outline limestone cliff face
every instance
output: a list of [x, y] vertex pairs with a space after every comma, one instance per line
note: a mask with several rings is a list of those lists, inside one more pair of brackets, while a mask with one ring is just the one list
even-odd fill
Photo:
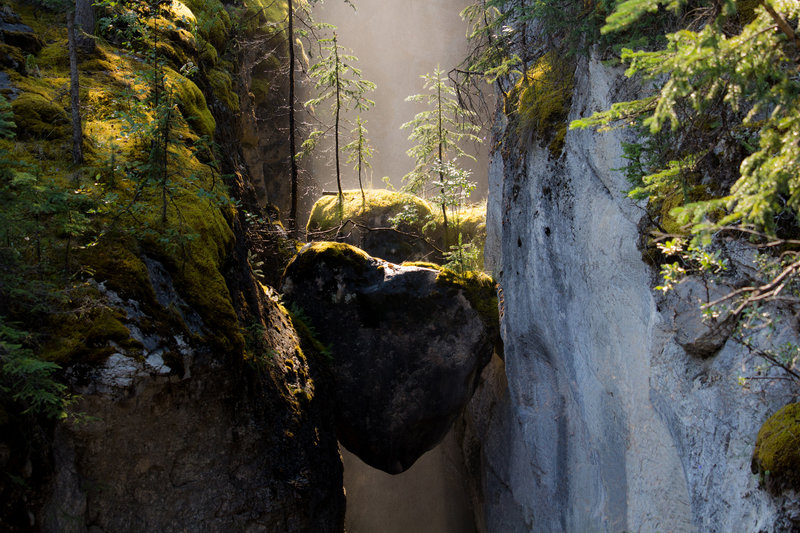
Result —
[[[655, 274], [636, 247], [645, 210], [624, 195], [627, 185], [622, 174], [611, 169], [622, 167], [620, 132], [568, 131], [563, 154], [556, 156], [549, 149], [518, 135], [501, 120], [496, 136], [504, 140], [491, 162], [487, 257], [503, 290], [502, 325], [506, 361], [491, 366], [463, 422], [466, 463], [480, 476], [478, 491], [486, 531], [609, 531], [790, 530], [781, 502], [760, 489], [749, 465], [758, 428], [769, 415], [790, 400], [790, 392], [777, 382], [759, 383], [746, 390], [737, 384], [737, 376], [750, 372], [756, 363], [735, 340], [716, 339], [718, 349], [707, 359], [707, 340], [698, 316], [691, 317], [688, 291], [666, 299], [654, 294]], [[620, 69], [608, 68], [595, 59], [578, 62], [569, 120], [577, 119], [633, 95]]]

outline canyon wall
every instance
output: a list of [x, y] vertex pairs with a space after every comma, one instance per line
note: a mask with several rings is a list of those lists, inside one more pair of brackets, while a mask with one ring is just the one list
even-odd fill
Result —
[[[463, 446], [468, 467], [478, 478], [476, 492], [486, 531], [615, 531], [772, 530], [791, 529], [784, 501], [769, 497], [749, 470], [755, 436], [766, 417], [791, 400], [791, 391], [778, 380], [753, 381], [747, 390], [736, 382], [739, 375], [754, 375], [756, 362], [736, 340], [716, 337], [705, 330], [690, 289], [682, 289], [667, 298], [653, 292], [657, 272], [643, 260], [639, 245], [645, 205], [626, 198], [624, 176], [613, 169], [624, 166], [620, 144], [625, 138], [623, 132], [569, 131], [560, 155], [528, 138], [501, 116], [494, 136], [502, 142], [492, 155], [486, 255], [503, 291], [501, 318], [506, 361], [491, 365], [463, 421]], [[635, 96], [636, 88], [623, 76], [621, 68], [607, 67], [594, 58], [577, 62], [569, 121]], [[698, 348], [707, 341], [713, 345], [711, 357]], [[740, 252], [741, 268], [746, 268], [747, 254]]]

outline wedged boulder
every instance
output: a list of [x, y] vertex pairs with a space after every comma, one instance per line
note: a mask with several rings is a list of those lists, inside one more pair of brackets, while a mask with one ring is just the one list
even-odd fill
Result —
[[287, 267], [283, 282], [284, 298], [297, 315], [304, 315], [320, 341], [330, 348], [330, 384], [335, 400], [337, 436], [343, 445], [373, 467], [395, 474], [405, 470], [442, 439], [476, 387], [480, 371], [488, 362], [499, 339], [499, 326], [495, 285], [489, 276], [473, 273], [463, 276], [425, 264], [398, 265], [371, 257], [361, 250], [343, 243], [312, 243], [305, 246]]

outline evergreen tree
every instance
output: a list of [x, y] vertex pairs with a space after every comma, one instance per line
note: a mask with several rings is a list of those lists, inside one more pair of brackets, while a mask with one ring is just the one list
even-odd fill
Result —
[[366, 202], [362, 178], [362, 173], [368, 168], [372, 169], [369, 160], [373, 154], [373, 149], [367, 137], [368, 132], [365, 126], [366, 122], [358, 115], [355, 126], [351, 133], [353, 140], [341, 149], [348, 154], [346, 163], [354, 163], [353, 169], [357, 171], [358, 180], [362, 198], [362, 208], [365, 206]]
[[[775, 234], [786, 215], [790, 212], [795, 226], [800, 208], [800, 145], [796, 142], [800, 127], [800, 79], [796, 76], [800, 62], [800, 41], [797, 36], [800, 2], [785, 0], [764, 1], [746, 18], [736, 12], [737, 1], [709, 2], [707, 20], [697, 21], [698, 30], [685, 29], [669, 35], [667, 48], [655, 51], [623, 50], [622, 59], [630, 62], [629, 75], [643, 75], [656, 81], [658, 89], [655, 95], [644, 99], [616, 104], [609, 110], [574, 123], [572, 127], [608, 127], [614, 124], [640, 124], [649, 137], [666, 136], [671, 147], [667, 157], [649, 157], [650, 165], [639, 178], [633, 191], [634, 196], [659, 198], [678, 190], [709, 182], [714, 198], [694, 202], [676, 211], [695, 231], [712, 230], [731, 224], [745, 224]], [[607, 32], [623, 29], [660, 4], [677, 10], [678, 0], [651, 2], [629, 0], [621, 3], [603, 30]], [[640, 152], [660, 150], [663, 146], [639, 145]], [[739, 171], [731, 179], [722, 173], [730, 166]]]
[[[406, 184], [404, 188], [409, 192], [424, 196], [428, 185], [437, 179], [440, 184], [445, 184], [445, 162], [454, 165], [459, 157], [475, 158], [462, 148], [462, 144], [469, 141], [480, 142], [480, 138], [476, 134], [480, 128], [473, 122], [475, 115], [462, 107], [456, 99], [456, 92], [449, 84], [445, 73], [438, 66], [433, 73], [421, 75], [426, 93], [408, 96], [405, 101], [422, 103], [428, 108], [417, 114], [414, 119], [402, 125], [402, 129], [412, 129], [409, 139], [416, 144], [406, 153], [415, 160], [415, 168], [403, 177]], [[441, 204], [446, 238], [448, 229], [447, 204], [443, 201]], [[443, 197], [445, 196], [444, 186], [439, 186]]]
[[[667, 46], [656, 51], [623, 49], [622, 59], [630, 63], [627, 73], [652, 79], [655, 93], [643, 99], [615, 104], [610, 109], [573, 123], [572, 127], [634, 127], [643, 138], [638, 142], [622, 145], [630, 161], [625, 174], [633, 182], [632, 197], [649, 199], [650, 208], [661, 206], [657, 219], [673, 218], [678, 226], [671, 232], [684, 234], [656, 244], [667, 260], [662, 266], [663, 291], [669, 291], [690, 272], [710, 280], [728, 267], [716, 244], [715, 235], [744, 236], [764, 252], [757, 257], [757, 269], [751, 283], [702, 306], [709, 319], [725, 316], [739, 323], [734, 338], [773, 367], [782, 368], [790, 378], [800, 381], [796, 369], [800, 349], [792, 343], [760, 349], [751, 343], [752, 331], [765, 331], [774, 319], [763, 304], [776, 301], [795, 312], [800, 301], [800, 254], [796, 237], [800, 228], [800, 96], [800, 38], [800, 3], [795, 0], [762, 0], [753, 3], [728, 0], [710, 0], [683, 14], [687, 27], [666, 36]], [[606, 33], [624, 30], [654, 10], [665, 7], [678, 14], [685, 3], [675, 0], [624, 0], [607, 20]], [[675, 196], [681, 200], [671, 211], [663, 207]]]
[[341, 182], [340, 155], [340, 131], [342, 123], [342, 113], [352, 109], [364, 112], [374, 106], [374, 101], [367, 99], [364, 94], [375, 89], [375, 84], [362, 78], [362, 71], [353, 65], [358, 59], [338, 44], [338, 39], [334, 26], [322, 25], [333, 29], [333, 37], [319, 39], [324, 54], [317, 63], [311, 66], [309, 74], [315, 81], [314, 88], [319, 94], [305, 103], [306, 107], [313, 107], [329, 101], [334, 124], [327, 130], [315, 130], [304, 144], [307, 151], [328, 131], [332, 131], [335, 145], [335, 164], [337, 185], [339, 197], [343, 197]]

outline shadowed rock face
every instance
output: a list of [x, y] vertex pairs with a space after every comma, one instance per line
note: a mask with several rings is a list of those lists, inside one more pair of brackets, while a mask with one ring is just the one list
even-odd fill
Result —
[[287, 268], [283, 284], [284, 299], [302, 310], [316, 330], [319, 340], [331, 347], [330, 379], [336, 402], [336, 427], [339, 441], [368, 464], [390, 473], [401, 473], [441, 440], [474, 391], [480, 371], [490, 359], [497, 336], [496, 314], [477, 310], [496, 309], [493, 281], [484, 276], [465, 281], [432, 268], [397, 265], [373, 258], [353, 247], [339, 243], [313, 243], [305, 247]]

